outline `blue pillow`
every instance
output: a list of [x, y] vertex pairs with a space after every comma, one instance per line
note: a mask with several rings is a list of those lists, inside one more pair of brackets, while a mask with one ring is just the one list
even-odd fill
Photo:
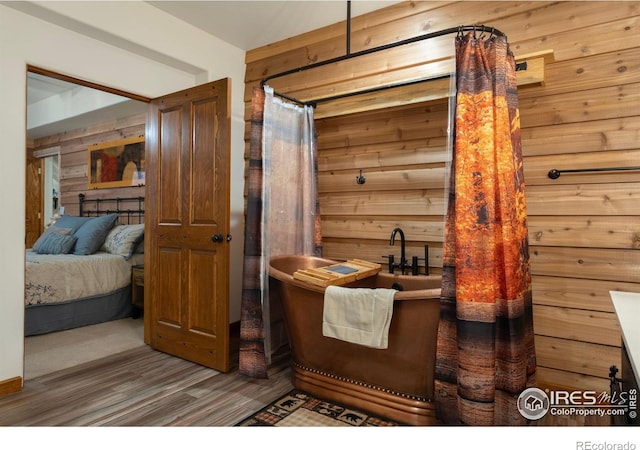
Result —
[[49, 235], [54, 233], [61, 235], [70, 235], [72, 231], [72, 228], [67, 228], [55, 227], [51, 226], [51, 227], [46, 228], [44, 232], [40, 236], [34, 244], [32, 248], [34, 252], [39, 253], [40, 248], [44, 245], [47, 240]]
[[52, 226], [58, 228], [71, 228], [71, 234], [73, 234], [83, 225], [88, 221], [92, 219], [91, 217], [79, 217], [67, 215], [64, 215], [58, 219]]
[[39, 254], [66, 254], [70, 252], [76, 242], [77, 238], [75, 236], [67, 234], [61, 234], [53, 232], [47, 234], [37, 247], [34, 245], [34, 251]]
[[96, 252], [103, 244], [108, 233], [114, 226], [118, 219], [118, 214], [111, 214], [103, 217], [90, 218], [76, 230], [73, 234], [77, 239], [73, 253], [76, 255], [90, 255]]

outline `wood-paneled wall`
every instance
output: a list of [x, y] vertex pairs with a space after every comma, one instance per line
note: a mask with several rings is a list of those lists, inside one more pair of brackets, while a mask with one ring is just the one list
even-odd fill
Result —
[[[544, 85], [521, 87], [519, 94], [532, 261], [538, 381], [543, 386], [607, 390], [609, 365], [620, 365], [620, 333], [608, 292], [613, 289], [640, 292], [640, 172], [565, 174], [553, 181], [546, 174], [551, 169], [595, 168], [640, 165], [640, 2], [404, 2], [351, 20], [351, 48], [352, 52], [459, 25], [486, 24], [506, 33], [515, 57], [552, 51], [553, 57], [546, 62]], [[445, 202], [444, 189], [447, 152], [448, 80], [421, 85], [422, 89], [391, 90], [317, 106], [316, 115], [319, 143], [319, 185], [325, 257], [340, 259], [356, 257], [384, 263], [383, 255], [399, 254], [399, 248], [388, 246], [391, 229], [400, 225], [407, 235], [407, 255], [423, 256], [423, 245], [429, 244], [429, 265], [432, 272], [441, 270]], [[276, 90], [307, 99], [429, 74], [450, 66], [454, 34], [397, 49], [381, 52], [322, 69], [306, 71], [269, 82]], [[281, 71], [346, 54], [344, 22], [247, 52], [246, 87], [247, 153], [251, 91], [262, 78]], [[361, 169], [367, 183], [361, 185], [354, 182]]]
[[60, 191], [59, 204], [65, 207], [65, 215], [79, 215], [79, 206], [78, 193], [86, 194], [86, 199], [119, 197], [124, 198], [145, 196], [145, 187], [130, 187], [99, 189], [88, 189], [88, 146], [95, 144], [109, 142], [145, 134], [145, 124], [146, 116], [142, 114], [122, 119], [99, 123], [86, 128], [33, 140], [29, 144], [29, 151], [35, 151], [52, 147], [60, 146]]

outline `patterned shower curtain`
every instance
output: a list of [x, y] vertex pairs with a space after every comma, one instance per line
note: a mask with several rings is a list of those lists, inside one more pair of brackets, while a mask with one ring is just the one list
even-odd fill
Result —
[[317, 146], [312, 107], [299, 107], [274, 97], [272, 89], [266, 85], [264, 89], [254, 88], [252, 102], [252, 113], [250, 127], [250, 151], [248, 169], [248, 187], [247, 214], [245, 222], [245, 238], [243, 287], [241, 305], [240, 350], [239, 373], [257, 378], [267, 378], [267, 369], [273, 351], [286, 342], [286, 335], [277, 296], [269, 296], [268, 266], [270, 257], [285, 254], [321, 255], [321, 242], [319, 204], [317, 193]]
[[532, 298], [528, 248], [527, 221], [514, 58], [508, 47], [506, 37], [477, 38], [474, 32], [456, 38], [456, 98], [452, 168], [449, 180], [449, 196], [446, 219], [440, 323], [436, 363], [436, 405], [439, 416], [446, 424], [489, 425], [521, 425], [527, 423], [517, 409], [517, 397], [526, 388], [534, 385], [536, 368], [532, 314]]

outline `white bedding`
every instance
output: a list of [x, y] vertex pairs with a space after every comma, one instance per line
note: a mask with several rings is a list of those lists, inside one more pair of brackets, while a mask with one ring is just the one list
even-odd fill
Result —
[[26, 254], [25, 303], [26, 307], [44, 304], [61, 303], [93, 296], [106, 294], [125, 287], [131, 283], [131, 265], [143, 264], [144, 254], [135, 254], [127, 261], [123, 256], [102, 252], [84, 256], [69, 254], [56, 255], [44, 254], [39, 254], [27, 249]]

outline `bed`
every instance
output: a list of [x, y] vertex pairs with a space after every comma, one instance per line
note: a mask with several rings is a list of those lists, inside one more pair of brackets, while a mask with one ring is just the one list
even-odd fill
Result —
[[133, 311], [131, 300], [131, 266], [143, 264], [144, 254], [144, 198], [127, 198], [86, 200], [81, 193], [79, 216], [63, 216], [53, 225], [48, 227], [31, 249], [26, 250], [25, 293], [25, 336], [37, 335], [95, 324], [130, 317]]

